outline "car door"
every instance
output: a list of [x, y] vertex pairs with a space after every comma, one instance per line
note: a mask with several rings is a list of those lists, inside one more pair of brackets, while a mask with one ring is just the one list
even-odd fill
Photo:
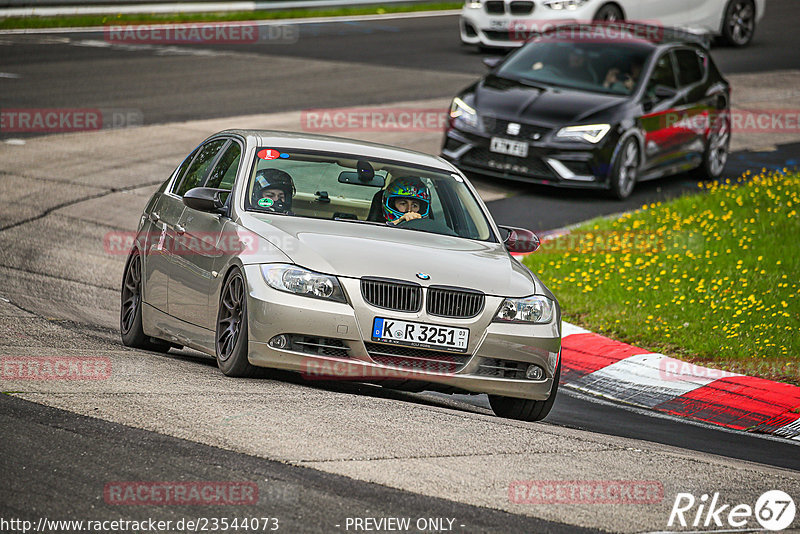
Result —
[[179, 318], [178, 309], [172, 301], [173, 295], [172, 287], [183, 274], [183, 258], [192, 252], [186, 250], [187, 246], [184, 229], [180, 224], [182, 215], [186, 208], [183, 202], [183, 196], [188, 190], [202, 185], [219, 153], [228, 140], [216, 138], [204, 144], [198, 149], [195, 157], [181, 181], [176, 184], [170, 194], [171, 199], [170, 210], [167, 214], [161, 214], [164, 225], [165, 243], [168, 247], [169, 264], [168, 268], [169, 278], [167, 289], [167, 298], [168, 314]]
[[[216, 295], [211, 293], [217, 277], [216, 268], [220, 268], [231, 254], [238, 254], [239, 249], [224, 236], [224, 228], [230, 219], [221, 213], [209, 213], [186, 207], [177, 226], [183, 231], [183, 246], [180, 254], [175, 254], [173, 274], [169, 287], [170, 313], [179, 319], [212, 331], [215, 326]], [[243, 147], [238, 140], [228, 139], [201, 185], [231, 191], [240, 165]], [[221, 199], [226, 202], [228, 195], [223, 194]]]
[[652, 171], [656, 172], [673, 165], [681, 150], [681, 122], [683, 114], [683, 100], [679, 91], [672, 52], [668, 49], [657, 58], [640, 98], [643, 114], [638, 121], [644, 137], [644, 160], [642, 170], [644, 174]]
[[694, 0], [624, 0], [621, 3], [626, 19], [634, 21], [639, 21], [660, 26], [679, 26], [686, 25], [691, 23], [690, 17], [686, 15], [693, 9], [693, 4]]
[[706, 131], [717, 118], [720, 99], [720, 91], [709, 91], [706, 82], [707, 78], [708, 58], [706, 53], [697, 49], [688, 47], [682, 47], [674, 51], [678, 80], [682, 101], [681, 113], [683, 117], [681, 130], [679, 134], [683, 142], [681, 148], [688, 164], [695, 165], [701, 161], [705, 150]]
[[169, 230], [176, 224], [183, 210], [182, 200], [174, 194], [182, 179], [198, 152], [199, 147], [187, 157], [173, 174], [171, 182], [167, 188], [158, 198], [149, 214], [151, 226], [145, 242], [145, 251], [143, 267], [144, 291], [144, 299], [146, 303], [165, 313], [168, 313], [168, 284], [171, 258], [170, 253], [172, 246], [172, 235], [168, 235]]

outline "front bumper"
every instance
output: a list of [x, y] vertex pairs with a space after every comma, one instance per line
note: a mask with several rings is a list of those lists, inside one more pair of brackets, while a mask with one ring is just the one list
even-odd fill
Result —
[[519, 4], [523, 2], [506, 2], [503, 13], [489, 13], [485, 6], [478, 8], [463, 7], [459, 23], [461, 41], [465, 44], [502, 48], [511, 48], [518, 47], [537, 35], [558, 25], [591, 21], [597, 8], [594, 2], [589, 2], [577, 10], [553, 10], [537, 1], [530, 12], [511, 13], [511, 3]]
[[[264, 282], [258, 265], [244, 267], [248, 286], [248, 309], [249, 361], [253, 365], [299, 372], [309, 379], [373, 382], [411, 382], [426, 385], [425, 389], [482, 393], [544, 401], [550, 394], [561, 348], [560, 313], [552, 323], [541, 325], [518, 325], [491, 322], [503, 299], [487, 296], [483, 311], [473, 319], [448, 319], [426, 315], [425, 307], [418, 313], [403, 313], [373, 307], [363, 300], [358, 279], [339, 278], [351, 303], [329, 302], [277, 291]], [[466, 328], [471, 330], [466, 354], [453, 353], [452, 360], [457, 362], [457, 370], [442, 370], [429, 367], [410, 367], [400, 362], [410, 361], [398, 356], [394, 365], [376, 362], [376, 346], [370, 338], [373, 319], [378, 317]], [[486, 374], [499, 362], [517, 363], [522, 370], [532, 363], [544, 369], [544, 376], [539, 380], [490, 376]], [[295, 346], [281, 349], [269, 344], [270, 340], [280, 335], [306, 340], [321, 340], [308, 350]], [[416, 349], [414, 357], [442, 353]], [[341, 348], [324, 350], [330, 354], [316, 353], [321, 345], [331, 348], [332, 344]], [[395, 346], [379, 344], [378, 347], [388, 349]]]
[[[441, 155], [464, 172], [523, 182], [574, 188], [608, 189], [610, 172], [618, 133], [611, 131], [596, 145], [573, 142], [553, 142], [551, 132], [544, 132], [538, 140], [519, 136], [511, 136], [500, 133], [494, 135], [482, 132], [461, 130], [451, 126], [446, 131]], [[528, 156], [524, 158], [496, 153], [490, 150], [492, 136], [528, 144]], [[498, 121], [499, 125], [509, 121]]]

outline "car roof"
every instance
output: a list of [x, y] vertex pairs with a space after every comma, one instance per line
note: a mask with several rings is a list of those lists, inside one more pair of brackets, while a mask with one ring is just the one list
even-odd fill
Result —
[[[655, 47], [672, 44], [691, 44], [709, 48], [711, 41], [711, 37], [708, 33], [686, 28], [664, 27], [658, 25], [624, 21], [604, 22], [569, 23], [555, 26], [543, 32], [541, 36], [552, 36], [557, 37], [566, 31], [570, 31], [570, 38], [575, 39], [575, 31], [579, 32], [579, 40], [587, 42], [597, 41], [604, 42], [615, 39], [621, 42], [641, 44], [641, 45]], [[632, 37], [620, 39], [616, 34], [612, 34], [607, 30], [626, 31], [630, 33]]]
[[297, 132], [245, 129], [228, 129], [214, 135], [237, 135], [246, 138], [248, 142], [260, 147], [269, 147], [339, 153], [359, 156], [376, 159], [384, 159], [443, 170], [449, 172], [456, 172], [452, 166], [437, 156], [388, 145], [332, 136]]

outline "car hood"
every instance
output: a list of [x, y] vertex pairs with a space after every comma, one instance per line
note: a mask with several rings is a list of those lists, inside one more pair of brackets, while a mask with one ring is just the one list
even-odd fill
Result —
[[[511, 257], [501, 243], [483, 242], [391, 227], [315, 219], [247, 213], [240, 222], [248, 229], [273, 243], [296, 264], [318, 272], [352, 278], [371, 276], [411, 281], [424, 285], [446, 285], [480, 290], [489, 295], [513, 297], [527, 296], [542, 290], [543, 286], [529, 270]], [[416, 273], [424, 273], [430, 276], [430, 280], [419, 280]]]
[[489, 75], [473, 86], [473, 98], [474, 106], [482, 116], [490, 116], [549, 126], [553, 128], [581, 122], [626, 102], [627, 98], [623, 96], [589, 92], [560, 88], [538, 89], [510, 79]]

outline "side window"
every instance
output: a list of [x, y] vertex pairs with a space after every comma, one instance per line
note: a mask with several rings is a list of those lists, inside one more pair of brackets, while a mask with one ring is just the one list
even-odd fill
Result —
[[[241, 149], [239, 144], [232, 141], [228, 147], [219, 159], [216, 165], [210, 174], [205, 186], [212, 188], [224, 189], [230, 191], [235, 181], [241, 157]], [[221, 199], [225, 202], [227, 194], [222, 194]]]
[[647, 95], [653, 95], [656, 86], [661, 85], [671, 88], [677, 89], [672, 58], [672, 53], [666, 53], [659, 58], [647, 86]]
[[179, 187], [175, 192], [178, 196], [182, 196], [192, 188], [201, 186], [208, 170], [210, 165], [219, 151], [225, 144], [228, 140], [222, 139], [210, 142], [200, 148], [194, 160], [191, 164]]
[[687, 49], [680, 49], [675, 54], [678, 70], [679, 81], [681, 86], [688, 86], [700, 82], [704, 76], [704, 68], [703, 61], [699, 54], [693, 50]]
[[186, 171], [193, 160], [196, 154], [199, 149], [194, 151], [187, 157], [185, 159], [180, 166], [176, 174], [176, 177], [172, 188], [173, 192], [175, 191], [181, 182], [181, 180]]

